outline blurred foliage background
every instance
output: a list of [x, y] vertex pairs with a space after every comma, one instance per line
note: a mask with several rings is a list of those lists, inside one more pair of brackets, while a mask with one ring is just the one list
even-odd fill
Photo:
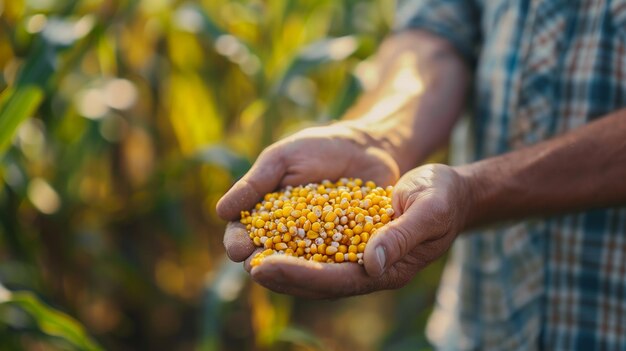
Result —
[[215, 203], [231, 184], [245, 172], [262, 148], [288, 132], [341, 117], [360, 92], [359, 72], [392, 26], [395, 2], [386, 0], [215, 0], [193, 1], [165, 0], [0, 0], [0, 307], [0, 349], [57, 350], [67, 349], [158, 350], [328, 350], [359, 349], [412, 350], [428, 348], [423, 332], [441, 270], [441, 262], [422, 272], [406, 289], [335, 301], [306, 301], [271, 293], [250, 282], [240, 265], [225, 260], [221, 239], [224, 225], [214, 214]]

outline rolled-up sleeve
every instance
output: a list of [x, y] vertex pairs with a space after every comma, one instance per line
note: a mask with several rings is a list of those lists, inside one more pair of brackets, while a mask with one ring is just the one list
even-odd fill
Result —
[[397, 9], [395, 32], [410, 29], [424, 29], [448, 40], [472, 66], [476, 62], [481, 39], [480, 26], [480, 9], [474, 0], [406, 0], [400, 2]]

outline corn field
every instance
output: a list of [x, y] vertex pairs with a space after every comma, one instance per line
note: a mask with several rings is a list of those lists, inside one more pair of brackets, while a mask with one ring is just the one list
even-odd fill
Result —
[[423, 334], [441, 269], [441, 261], [418, 275], [410, 285], [398, 291], [333, 301], [308, 301], [275, 294], [251, 282], [241, 266], [227, 261], [221, 241], [225, 223], [217, 218], [214, 208], [218, 199], [238, 177], [242, 176], [263, 148], [292, 131], [340, 118], [362, 91], [359, 73], [393, 24], [395, 2], [382, 0], [230, 0], [0, 0], [0, 350], [405, 350], [430, 349]]

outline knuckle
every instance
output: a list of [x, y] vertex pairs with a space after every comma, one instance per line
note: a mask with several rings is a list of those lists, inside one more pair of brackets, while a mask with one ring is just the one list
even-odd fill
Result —
[[412, 234], [409, 229], [408, 229], [403, 226], [397, 226], [392, 229], [390, 233], [393, 239], [389, 243], [387, 248], [389, 253], [395, 256], [390, 258], [398, 259], [405, 255], [411, 248], [413, 240], [412, 239]]

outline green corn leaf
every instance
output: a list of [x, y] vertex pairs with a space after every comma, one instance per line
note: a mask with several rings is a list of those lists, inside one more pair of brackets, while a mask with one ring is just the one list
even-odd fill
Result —
[[22, 68], [14, 86], [4, 91], [0, 100], [0, 156], [3, 155], [20, 123], [34, 114], [44, 98], [44, 90], [47, 83], [54, 72], [52, 48], [48, 45], [47, 41], [42, 40], [36, 44], [36, 48], [34, 52], [26, 62]]
[[0, 303], [0, 307], [5, 306], [12, 306], [20, 309], [25, 312], [33, 318], [41, 332], [49, 336], [61, 338], [72, 346], [79, 350], [102, 350], [102, 348], [92, 340], [81, 325], [75, 320], [69, 316], [50, 307], [43, 303], [32, 292], [15, 292], [10, 294], [8, 299]]
[[43, 99], [44, 95], [42, 89], [35, 85], [29, 85], [5, 91], [6, 95], [3, 96], [2, 105], [0, 108], [0, 156], [4, 153], [20, 123], [33, 114], [36, 110]]

